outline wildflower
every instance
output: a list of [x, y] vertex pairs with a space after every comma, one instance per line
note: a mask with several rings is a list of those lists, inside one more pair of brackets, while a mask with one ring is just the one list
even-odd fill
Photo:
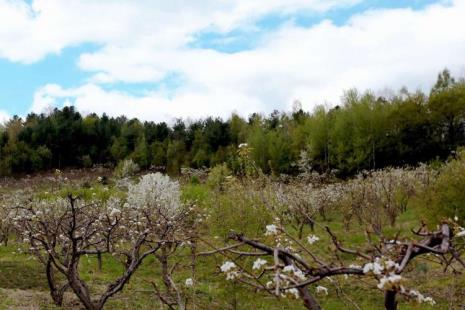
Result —
[[194, 282], [192, 278], [187, 278], [185, 281], [185, 286], [190, 287], [192, 287], [194, 284]]

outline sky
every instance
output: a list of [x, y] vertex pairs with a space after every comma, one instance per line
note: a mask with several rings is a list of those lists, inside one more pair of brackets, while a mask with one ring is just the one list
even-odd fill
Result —
[[208, 116], [229, 117], [233, 112], [245, 116], [254, 112], [269, 113], [274, 110], [289, 111], [297, 99], [308, 112], [320, 104], [337, 105], [344, 91], [353, 88], [378, 92], [406, 87], [412, 90], [428, 90], [434, 82], [439, 71], [448, 67], [456, 77], [465, 77], [465, 0], [160, 0], [0, 0], [0, 123], [13, 115], [24, 116], [32, 112], [39, 113], [50, 111], [50, 107], [74, 106], [82, 113], [95, 113], [157, 121], [171, 121], [175, 118], [196, 119]]

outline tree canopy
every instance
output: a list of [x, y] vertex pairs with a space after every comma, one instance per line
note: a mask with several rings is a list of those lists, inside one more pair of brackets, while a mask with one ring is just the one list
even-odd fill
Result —
[[403, 89], [388, 96], [377, 96], [369, 91], [362, 93], [356, 90], [347, 91], [343, 97], [342, 104], [333, 108], [318, 105], [311, 113], [302, 110], [299, 103], [291, 113], [275, 111], [269, 115], [253, 114], [246, 119], [234, 114], [227, 120], [212, 117], [194, 121], [177, 120], [171, 127], [166, 123], [143, 122], [139, 120], [92, 114], [84, 116], [72, 107], [57, 108], [48, 114], [30, 114], [24, 119], [16, 116], [0, 127], [0, 175], [28, 173], [55, 168], [60, 169], [68, 167], [89, 167], [96, 164], [114, 164], [125, 159], [131, 159], [142, 168], [156, 167], [171, 174], [178, 174], [182, 167], [203, 168], [225, 163], [234, 171], [238, 166], [238, 146], [246, 142], [251, 150], [252, 159], [263, 172], [274, 174], [291, 174], [297, 172], [297, 163], [303, 154], [312, 168], [319, 172], [336, 171], [343, 176], [351, 175], [365, 169], [410, 165], [449, 157], [459, 146], [465, 145], [465, 81], [453, 79], [448, 70], [443, 70], [428, 95], [420, 91], [412, 92]]

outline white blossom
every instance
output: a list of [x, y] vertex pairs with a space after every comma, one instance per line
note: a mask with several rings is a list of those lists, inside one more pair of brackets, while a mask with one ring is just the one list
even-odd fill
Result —
[[316, 289], [316, 293], [325, 293], [323, 294], [328, 295], [328, 289], [326, 287], [322, 286], [317, 286]]
[[425, 297], [424, 295], [419, 292], [415, 290], [410, 290], [408, 293], [409, 296], [416, 298], [417, 302], [420, 303], [428, 303], [433, 306], [437, 303], [430, 297]]
[[263, 259], [259, 258], [253, 263], [253, 265], [252, 269], [254, 270], [258, 270], [262, 268], [262, 266], [266, 265], [267, 263], [267, 261]]
[[391, 260], [387, 260], [385, 263], [386, 270], [387, 269], [393, 269], [393, 267], [396, 271], [400, 269], [400, 265], [397, 263]]
[[465, 229], [462, 228], [460, 232], [456, 234], [456, 237], [465, 237]]
[[179, 182], [173, 181], [167, 176], [165, 176], [160, 173], [156, 173], [154, 174], [148, 174], [142, 177], [137, 185], [129, 185], [128, 197], [127, 199], [130, 206], [137, 208], [152, 208], [160, 212], [165, 218], [174, 216], [179, 210], [181, 205], [180, 190]]
[[380, 278], [379, 281], [378, 288], [388, 290], [394, 288], [398, 286], [402, 280], [402, 278], [400, 275], [394, 274], [390, 274], [390, 275]]
[[363, 271], [365, 274], [371, 272], [376, 275], [380, 275], [384, 268], [379, 262], [379, 258], [376, 258], [375, 262], [365, 264], [363, 268]]
[[236, 268], [236, 267], [235, 263], [230, 261], [225, 261], [227, 262], [224, 262], [222, 266], [220, 268], [223, 273], [229, 272], [230, 271], [235, 268]]
[[291, 296], [296, 299], [300, 299], [298, 298], [300, 297], [298, 289], [294, 288], [292, 288], [285, 291], [286, 294]]
[[194, 284], [194, 282], [192, 278], [187, 278], [185, 281], [185, 286], [190, 287], [192, 287]]
[[276, 235], [279, 233], [278, 228], [276, 225], [272, 224], [268, 225], [266, 225], [266, 231], [265, 236], [269, 236]]
[[236, 266], [234, 262], [228, 261], [226, 261], [220, 268], [220, 270], [224, 273], [226, 273], [226, 279], [228, 280], [232, 280], [236, 279], [239, 275], [239, 272], [235, 270], [237, 266]]
[[321, 239], [319, 237], [314, 235], [311, 235], [307, 237], [307, 240], [309, 244], [313, 244]]

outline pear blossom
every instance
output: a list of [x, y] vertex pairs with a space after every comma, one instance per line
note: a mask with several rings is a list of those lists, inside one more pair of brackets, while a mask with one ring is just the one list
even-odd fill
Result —
[[269, 224], [271, 225], [266, 225], [266, 231], [265, 236], [269, 236], [276, 235], [279, 233], [278, 228], [275, 224]]
[[380, 289], [383, 289], [388, 290], [394, 288], [398, 286], [402, 280], [402, 278], [400, 275], [394, 274], [390, 274], [389, 276], [385, 276], [383, 277], [379, 280], [379, 284], [376, 286]]
[[309, 244], [313, 244], [321, 239], [319, 237], [314, 235], [311, 235], [307, 237], [307, 241]]
[[230, 261], [226, 261], [220, 268], [220, 270], [224, 273], [226, 273], [226, 279], [228, 280], [232, 280], [236, 279], [239, 275], [239, 274], [236, 270], [235, 272], [236, 267], [237, 267], [235, 263]]
[[262, 268], [263, 266], [267, 264], [267, 261], [263, 259], [259, 258], [253, 263], [253, 265], [252, 269], [254, 270], [258, 270]]
[[291, 296], [292, 297], [296, 299], [299, 299], [300, 295], [298, 289], [294, 288], [290, 288], [292, 289], [287, 289], [285, 292], [286, 294]]
[[287, 273], [292, 272], [294, 272], [295, 268], [293, 265], [288, 265], [283, 268], [283, 272]]
[[400, 269], [400, 265], [397, 263], [391, 260], [387, 260], [385, 263], [386, 270], [387, 269], [393, 269], [393, 267], [396, 271]]
[[363, 268], [363, 271], [365, 274], [371, 272], [376, 275], [380, 275], [384, 268], [379, 262], [379, 258], [378, 257], [375, 261], [375, 262], [365, 264]]
[[328, 295], [328, 289], [326, 287], [322, 286], [317, 286], [316, 289], [316, 293], [325, 293], [323, 294]]
[[418, 303], [428, 303], [432, 306], [434, 306], [436, 303], [432, 297], [426, 297], [422, 294], [419, 292], [415, 290], [411, 290], [408, 292], [408, 296], [409, 295], [417, 300]]

